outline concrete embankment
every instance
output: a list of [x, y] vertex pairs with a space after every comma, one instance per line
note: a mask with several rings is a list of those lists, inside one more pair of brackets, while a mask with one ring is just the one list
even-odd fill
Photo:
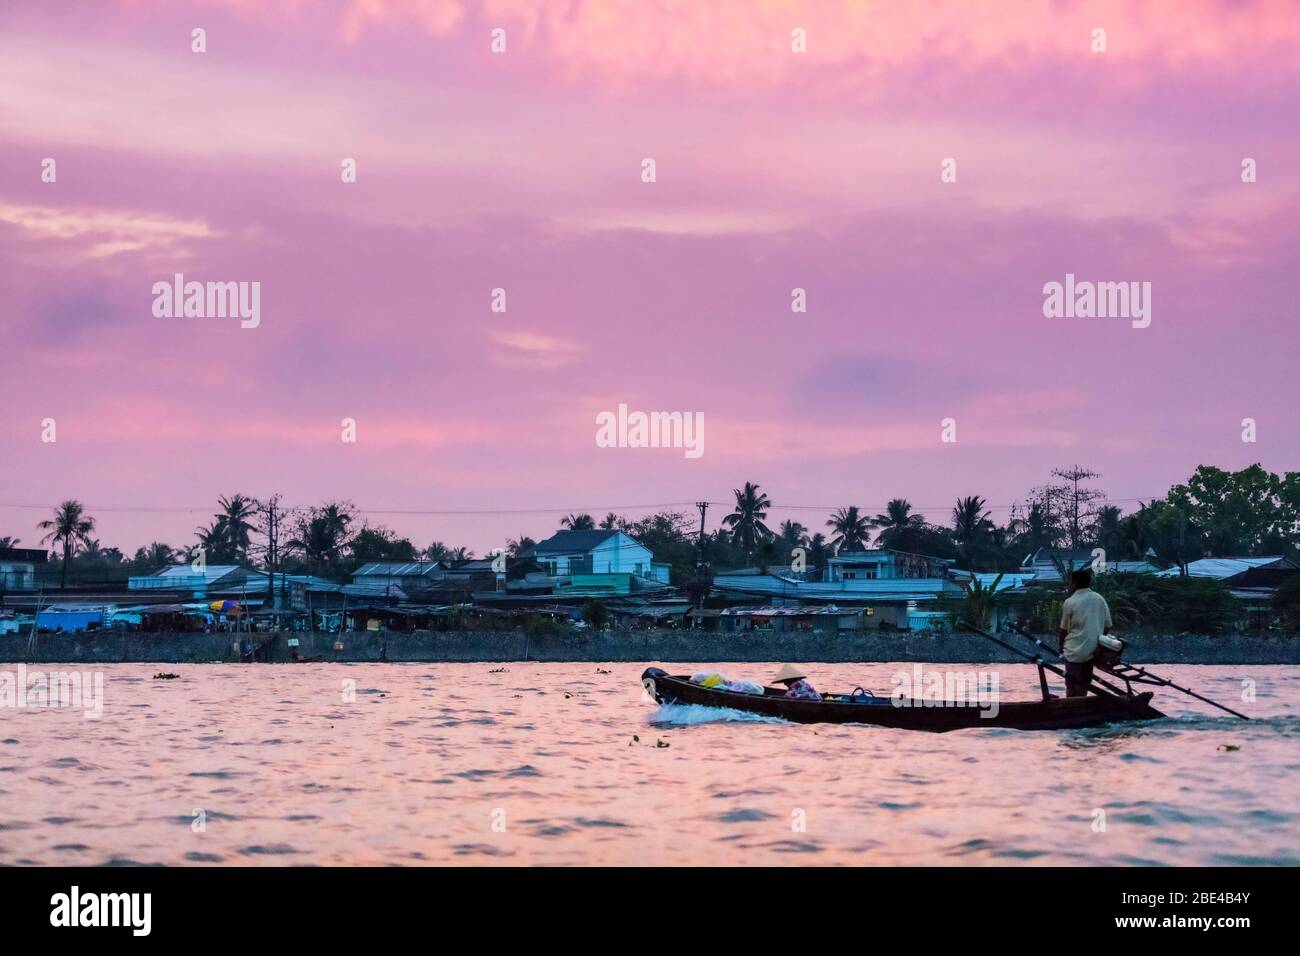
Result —
[[[531, 635], [515, 630], [460, 632], [360, 632], [335, 635], [302, 632], [251, 635], [255, 643], [267, 642], [271, 662], [290, 662], [295, 656], [341, 662], [494, 662], [533, 661], [574, 662], [755, 662], [778, 661], [842, 663], [909, 661], [941, 663], [1009, 662], [1018, 658], [975, 635], [749, 633], [635, 630]], [[40, 634], [32, 642], [27, 634], [0, 636], [0, 663], [107, 663], [130, 662], [182, 663], [237, 661], [236, 634], [140, 633], [110, 631], [88, 635]], [[1126, 659], [1134, 663], [1300, 664], [1300, 637], [1171, 635], [1131, 637]]]

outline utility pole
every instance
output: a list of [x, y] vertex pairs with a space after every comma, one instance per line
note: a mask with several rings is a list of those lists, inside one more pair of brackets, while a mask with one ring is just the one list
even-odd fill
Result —
[[1100, 474], [1076, 464], [1071, 468], [1058, 468], [1052, 470], [1052, 475], [1070, 483], [1066, 490], [1066, 505], [1068, 512], [1070, 547], [1072, 551], [1081, 548], [1084, 530], [1080, 520], [1095, 515], [1094, 502], [1105, 498], [1104, 492], [1094, 489], [1080, 488], [1081, 482], [1102, 477]]
[[267, 598], [274, 610], [276, 601], [275, 588], [275, 572], [279, 562], [279, 547], [280, 525], [284, 513], [279, 505], [280, 495], [272, 495], [265, 502], [259, 503], [262, 519], [262, 530], [267, 539], [266, 552], [266, 565], [268, 577]]
[[698, 553], [697, 564], [704, 564], [705, 518], [709, 502], [706, 500], [702, 500], [695, 503], [700, 512], [700, 528], [697, 547]]

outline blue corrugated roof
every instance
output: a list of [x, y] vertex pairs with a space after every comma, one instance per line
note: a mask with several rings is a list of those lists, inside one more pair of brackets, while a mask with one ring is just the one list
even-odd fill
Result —
[[367, 576], [412, 577], [425, 575], [433, 571], [439, 570], [443, 567], [438, 561], [430, 562], [372, 562], [363, 565], [354, 572], [354, 577]]
[[583, 552], [591, 550], [609, 538], [620, 533], [616, 530], [566, 530], [560, 531], [531, 548], [528, 554], [561, 554]]

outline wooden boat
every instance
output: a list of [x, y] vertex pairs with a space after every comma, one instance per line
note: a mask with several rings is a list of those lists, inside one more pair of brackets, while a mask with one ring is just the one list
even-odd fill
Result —
[[823, 695], [834, 699], [815, 700], [786, 698], [784, 689], [765, 687], [762, 695], [712, 688], [692, 682], [688, 677], [671, 675], [653, 666], [642, 672], [643, 688], [659, 703], [692, 704], [730, 709], [801, 723], [849, 723], [934, 732], [995, 727], [1029, 730], [1084, 728], [1119, 722], [1161, 719], [1164, 715], [1150, 706], [1152, 692], [1123, 695], [1095, 694], [1081, 697], [998, 703], [996, 707], [971, 704], [961, 706], [860, 695]]

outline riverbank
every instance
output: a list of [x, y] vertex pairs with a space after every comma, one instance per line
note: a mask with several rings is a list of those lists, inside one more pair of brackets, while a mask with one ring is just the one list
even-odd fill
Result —
[[[913, 633], [861, 634], [744, 633], [656, 630], [573, 632], [532, 636], [516, 630], [479, 632], [356, 632], [339, 635], [305, 632], [252, 635], [258, 643], [266, 641], [270, 662], [288, 663], [300, 658], [346, 663], [381, 662], [761, 662], [774, 661], [842, 663], [896, 662], [969, 663], [1013, 662], [1019, 659], [976, 635]], [[238, 661], [236, 634], [109, 632], [91, 635], [39, 634], [32, 643], [27, 635], [0, 635], [0, 663], [184, 663]], [[1219, 635], [1131, 636], [1126, 659], [1134, 663], [1243, 664], [1300, 664], [1300, 636]]]

